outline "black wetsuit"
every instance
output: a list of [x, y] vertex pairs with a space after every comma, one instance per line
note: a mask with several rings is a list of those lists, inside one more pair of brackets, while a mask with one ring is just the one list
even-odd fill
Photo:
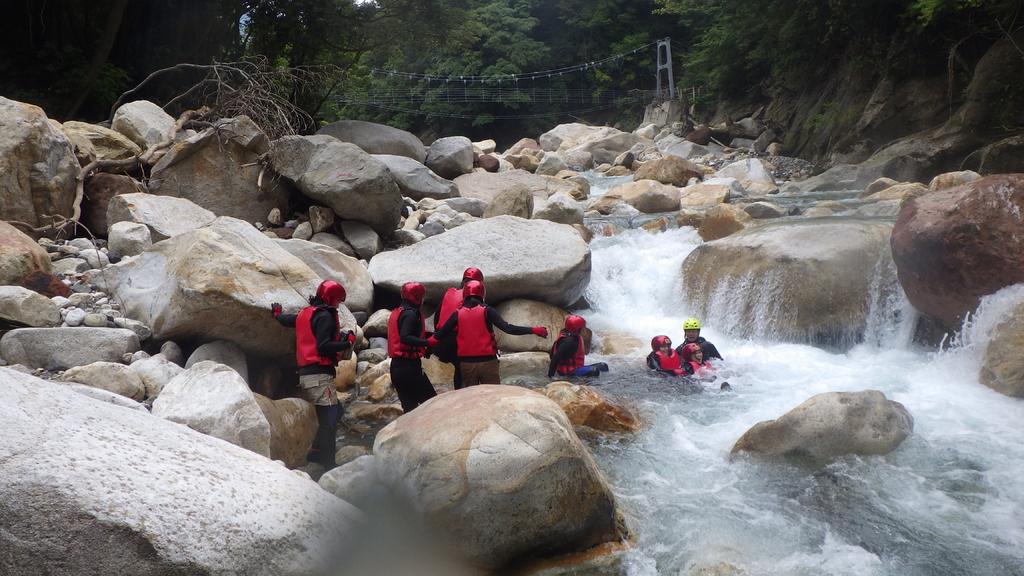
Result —
[[[721, 360], [723, 359], [714, 344], [711, 343], [704, 338], [699, 336], [695, 341], [696, 343], [700, 344], [702, 351], [704, 360], [713, 359], [717, 359]], [[683, 340], [685, 341], [675, 349], [676, 353], [682, 355], [682, 350], [685, 345], [692, 343], [692, 342]]]
[[[412, 358], [392, 357], [390, 368], [392, 383], [396, 390], [404, 412], [407, 413], [435, 396], [436, 392], [422, 368], [422, 361], [418, 358]], [[429, 344], [426, 338], [420, 338], [421, 330], [421, 312], [418, 306], [403, 300], [398, 320], [399, 336], [402, 343], [410, 346], [425, 347]]]

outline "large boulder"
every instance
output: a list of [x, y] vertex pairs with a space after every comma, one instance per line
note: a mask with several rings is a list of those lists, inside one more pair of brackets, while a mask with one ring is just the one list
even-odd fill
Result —
[[715, 205], [706, 211], [698, 229], [698, 233], [705, 242], [709, 242], [730, 236], [746, 228], [747, 224], [753, 218], [738, 206], [724, 203]]
[[108, 226], [124, 221], [144, 224], [150, 229], [152, 240], [156, 242], [182, 234], [213, 223], [216, 218], [215, 214], [186, 199], [169, 196], [161, 196], [143, 193], [130, 193], [111, 196], [107, 205], [106, 220]]
[[893, 229], [891, 243], [900, 281], [910, 301], [916, 309], [941, 322], [947, 330], [957, 330], [965, 316], [976, 308], [981, 297], [1013, 284], [1024, 281], [1024, 174], [987, 176], [961, 186], [927, 193], [903, 204]]
[[[680, 209], [680, 189], [670, 185], [663, 184], [654, 180], [639, 180], [617, 186], [603, 196], [602, 199], [607, 198], [606, 203], [614, 199], [619, 199], [645, 213], [653, 213], [675, 211]], [[594, 205], [603, 206], [600, 198]], [[601, 207], [594, 208], [603, 212]]]
[[313, 405], [306, 401], [298, 398], [288, 398], [273, 400], [259, 394], [253, 395], [270, 427], [270, 459], [283, 461], [287, 467], [294, 468], [306, 463], [306, 456], [317, 432], [318, 422], [316, 412]]
[[535, 207], [532, 218], [548, 220], [554, 222], [571, 225], [576, 224], [582, 225], [584, 221], [583, 210], [579, 202], [564, 194], [560, 193], [551, 196], [546, 201], [538, 202]]
[[590, 386], [561, 381], [549, 384], [540, 391], [558, 404], [565, 412], [570, 421], [577, 426], [585, 426], [599, 431], [610, 432], [637, 432], [640, 426], [638, 417], [628, 408], [612, 401]]
[[56, 371], [103, 361], [110, 362], [120, 362], [123, 356], [139, 350], [139, 337], [130, 329], [120, 329], [79, 327], [75, 328], [23, 328], [7, 332], [0, 340], [0, 356], [10, 364], [21, 364], [31, 368], [41, 368]]
[[654, 180], [664, 184], [682, 187], [687, 185], [691, 178], [702, 179], [704, 174], [697, 165], [683, 158], [673, 155], [669, 155], [662, 158], [645, 162], [634, 174], [634, 181], [647, 180]]
[[156, 244], [139, 256], [108, 267], [89, 279], [123, 302], [124, 314], [153, 328], [153, 336], [159, 340], [195, 339], [205, 341], [219, 339], [234, 342], [248, 352], [278, 356], [291, 354], [294, 349], [294, 336], [292, 331], [279, 325], [268, 312], [271, 303], [279, 302], [287, 309], [296, 311], [306, 305], [306, 298], [314, 293], [320, 280], [309, 267], [247, 223], [233, 218], [221, 217], [209, 226], [190, 231]]
[[273, 169], [296, 185], [303, 194], [333, 209], [340, 218], [364, 222], [383, 234], [392, 232], [399, 222], [402, 203], [402, 196], [398, 186], [386, 165], [353, 144], [341, 142], [330, 136], [319, 135], [315, 136], [286, 136], [271, 143], [269, 158]]
[[20, 285], [24, 277], [33, 272], [41, 272], [48, 273], [52, 271], [52, 265], [48, 253], [38, 243], [18, 229], [4, 221], [0, 220], [0, 285]]
[[167, 384], [185, 369], [170, 361], [162, 353], [132, 362], [130, 368], [139, 375], [142, 380], [145, 391], [145, 397], [149, 399], [156, 398]]
[[709, 324], [737, 336], [816, 344], [844, 349], [863, 339], [872, 309], [880, 312], [891, 295], [898, 293], [888, 241], [892, 223], [866, 220], [804, 220], [795, 222], [769, 221], [757, 227], [748, 228], [722, 239], [700, 245], [685, 259], [682, 266], [683, 290], [690, 309]]
[[269, 423], [253, 393], [238, 373], [229, 367], [212, 361], [204, 361], [196, 364], [168, 382], [154, 402], [152, 409], [153, 415], [187, 426], [201, 433], [216, 437], [269, 458], [271, 454], [271, 431]]
[[68, 217], [72, 214], [80, 166], [70, 141], [60, 128], [49, 120], [41, 108], [0, 97], [0, 220], [12, 220], [26, 223], [32, 226], [40, 226], [52, 223], [50, 216]]
[[[581, 144], [619, 133], [616, 129], [608, 127], [598, 127], [577, 123], [560, 124], [539, 137], [539, 145], [544, 151], [563, 152], [576, 147]], [[529, 149], [528, 145], [516, 152], [508, 151], [506, 155], [519, 153], [523, 149]]]
[[31, 327], [50, 327], [59, 325], [61, 321], [60, 311], [54, 302], [48, 298], [36, 292], [20, 286], [12, 286], [0, 285], [0, 325], [9, 324]]
[[777, 419], [758, 423], [748, 430], [733, 446], [732, 454], [744, 452], [767, 456], [786, 456], [807, 457], [818, 460], [826, 460], [845, 455], [882, 455], [893, 451], [913, 430], [913, 417], [901, 403], [889, 400], [879, 391], [868, 390], [859, 392], [832, 392], [815, 395]]
[[684, 139], [674, 135], [670, 135], [656, 140], [656, 147], [665, 157], [672, 156], [679, 157], [687, 160], [691, 160], [707, 156], [711, 151], [706, 146], [688, 139]]
[[135, 143], [144, 151], [161, 143], [170, 136], [170, 131], [176, 121], [160, 107], [149, 101], [142, 100], [123, 104], [116, 110], [111, 123], [112, 129], [122, 134]]
[[276, 240], [277, 244], [309, 266], [317, 276], [323, 279], [332, 279], [341, 283], [346, 289], [345, 305], [350, 311], [373, 312], [373, 282], [365, 266], [357, 259], [346, 255], [332, 248], [313, 242], [296, 239]]
[[651, 142], [637, 135], [616, 130], [614, 133], [592, 139], [567, 150], [566, 154], [575, 154], [586, 151], [592, 155], [595, 164], [613, 163], [620, 154], [629, 150], [637, 144], [644, 143], [651, 144]]
[[263, 221], [273, 208], [286, 209], [288, 204], [288, 191], [273, 178], [263, 177], [262, 185], [258, 182], [263, 169], [257, 159], [268, 150], [268, 138], [248, 116], [220, 119], [212, 126], [172, 146], [153, 168], [148, 185], [150, 193], [187, 199], [219, 216], [229, 216], [252, 222]]
[[436, 174], [423, 164], [408, 157], [388, 154], [375, 154], [372, 156], [385, 164], [391, 173], [400, 189], [402, 194], [415, 200], [426, 198], [445, 199], [459, 196], [458, 188], [455, 183]]
[[[736, 192], [735, 188], [723, 179], [715, 179], [717, 182], [704, 182], [685, 187], [680, 190], [680, 208], [710, 208], [729, 201], [732, 195]], [[736, 182], [733, 178], [730, 182]], [[743, 195], [741, 189], [739, 195]]]
[[592, 459], [559, 406], [539, 393], [516, 387], [483, 385], [441, 395], [392, 423], [377, 434], [373, 452], [378, 477], [412, 503], [429, 527], [437, 531], [458, 554], [485, 569], [498, 570], [523, 559], [588, 549], [602, 543], [619, 541], [623, 536], [619, 527], [614, 498]]
[[72, 367], [61, 375], [59, 380], [67, 382], [73, 382], [114, 393], [140, 402], [146, 398], [146, 388], [139, 374], [126, 365], [114, 362], [96, 362], [88, 365]]
[[1024, 355], [1020, 354], [1024, 346], [1024, 304], [1018, 304], [1010, 313], [1006, 319], [997, 324], [985, 349], [984, 358], [978, 380], [986, 386], [1003, 394], [1024, 399]]
[[537, 299], [558, 306], [569, 306], [577, 301], [589, 283], [591, 267], [590, 252], [587, 245], [572, 227], [541, 220], [529, 220], [508, 216], [498, 216], [465, 224], [440, 235], [431, 237], [411, 246], [379, 254], [370, 262], [369, 271], [376, 286], [397, 293], [403, 283], [413, 279], [425, 285], [428, 299], [438, 301], [446, 288], [459, 284], [464, 269], [471, 266], [478, 267], [484, 272], [489, 300], [496, 302], [517, 297]]
[[249, 382], [248, 362], [244, 352], [236, 343], [221, 340], [201, 344], [192, 352], [184, 363], [184, 367], [188, 369], [201, 362], [208, 361], [215, 362], [233, 369], [245, 382]]
[[464, 136], [453, 136], [437, 139], [431, 144], [426, 154], [425, 164], [428, 168], [443, 178], [453, 179], [458, 176], [472, 172], [474, 156], [472, 148], [472, 142]]
[[95, 151], [97, 160], [118, 160], [130, 158], [141, 154], [142, 150], [136, 143], [117, 131], [101, 126], [75, 121], [63, 122], [62, 128], [70, 140], [78, 147], [80, 142], [86, 143]]
[[461, 197], [476, 199], [486, 203], [484, 215], [500, 215], [493, 212], [504, 210], [512, 210], [517, 213], [507, 215], [529, 218], [532, 214], [533, 206], [533, 196], [529, 187], [509, 175], [522, 171], [516, 171], [497, 173], [476, 172], [458, 177], [454, 181], [457, 186]]
[[0, 367], [0, 419], [5, 425], [0, 439], [0, 528], [0, 574], [160, 574], [170, 576], [213, 574], [225, 576], [302, 576], [326, 573], [344, 561], [361, 515], [352, 506], [320, 489], [316, 484], [265, 458], [139, 411], [64, 392], [64, 387]]
[[564, 325], [565, 318], [569, 313], [561, 308], [544, 303], [520, 298], [503, 301], [495, 307], [505, 320], [513, 324], [524, 326], [544, 326], [548, 328], [549, 335], [546, 339], [531, 335], [519, 336], [507, 334], [499, 330], [495, 330], [496, 341], [500, 350], [504, 352], [527, 352], [531, 351], [548, 352], [554, 343]]
[[317, 133], [331, 136], [341, 141], [354, 144], [369, 154], [387, 154], [408, 157], [420, 163], [424, 162], [426, 155], [426, 149], [418, 137], [406, 131], [385, 125], [356, 120], [343, 120], [323, 126]]
[[721, 168], [716, 172], [715, 176], [721, 178], [735, 178], [745, 190], [751, 193], [770, 193], [779, 190], [767, 162], [756, 158], [750, 158], [731, 163]]

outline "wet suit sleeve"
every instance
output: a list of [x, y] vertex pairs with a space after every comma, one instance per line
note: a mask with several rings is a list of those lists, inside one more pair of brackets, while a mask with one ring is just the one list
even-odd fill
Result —
[[286, 327], [294, 327], [297, 318], [297, 314], [281, 314], [276, 316], [276, 320], [282, 325]]
[[505, 321], [493, 307], [487, 306], [486, 318], [490, 328], [496, 327], [506, 333], [513, 335], [525, 335], [532, 334], [532, 327], [526, 327], [511, 324]]
[[714, 344], [706, 341], [702, 343], [702, 349], [703, 355], [705, 359], [717, 359], [721, 360], [723, 359]]
[[399, 333], [401, 342], [408, 345], [420, 347], [424, 347], [428, 345], [427, 339], [419, 337], [420, 329], [420, 325], [417, 312], [414, 310], [404, 309], [399, 316]]
[[655, 353], [651, 352], [646, 359], [647, 367], [652, 370], [661, 371]]
[[338, 328], [332, 314], [325, 310], [319, 310], [312, 316], [312, 330], [316, 338], [317, 346], [317, 352], [320, 356], [329, 357], [341, 352], [350, 348], [349, 342], [343, 338], [338, 341], [333, 341], [333, 336]]
[[445, 323], [444, 326], [435, 329], [434, 337], [438, 340], [444, 340], [457, 328], [458, 314], [452, 314]]
[[572, 357], [576, 352], [578, 344], [576, 340], [572, 338], [564, 338], [558, 345], [551, 356], [548, 372], [548, 377], [552, 377], [555, 375], [557, 366], [564, 360]]

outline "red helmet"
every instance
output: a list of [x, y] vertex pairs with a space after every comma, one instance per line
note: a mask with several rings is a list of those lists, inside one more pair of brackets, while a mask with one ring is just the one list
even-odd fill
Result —
[[474, 267], [470, 267], [464, 270], [462, 281], [464, 283], [474, 280], [479, 282], [483, 282], [484, 278], [481, 270]]
[[485, 287], [483, 283], [479, 281], [473, 280], [465, 284], [463, 291], [463, 295], [464, 299], [473, 296], [481, 299], [482, 301], [485, 297]]
[[316, 293], [316, 297], [318, 298], [329, 306], [335, 307], [346, 300], [346, 292], [343, 286], [338, 282], [331, 280], [324, 280], [319, 286]]
[[682, 349], [682, 356], [684, 361], [691, 361], [695, 353], [702, 352], [701, 344], [695, 343], [690, 343], [685, 345]]
[[671, 340], [668, 336], [664, 335], [659, 335], [652, 338], [651, 344], [652, 350], [657, 351], [662, 347], [666, 345], [671, 346]]
[[565, 318], [565, 330], [574, 334], [578, 333], [586, 326], [586, 322], [583, 317], [576, 315], [570, 315]]
[[407, 282], [402, 285], [400, 295], [403, 300], [406, 300], [418, 306], [422, 304], [425, 294], [425, 287], [420, 282]]

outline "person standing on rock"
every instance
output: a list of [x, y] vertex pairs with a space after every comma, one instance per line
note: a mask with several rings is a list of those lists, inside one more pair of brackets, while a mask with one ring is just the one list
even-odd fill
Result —
[[683, 349], [687, 344], [696, 343], [700, 345], [705, 360], [716, 359], [723, 360], [715, 345], [700, 336], [701, 324], [696, 318], [691, 317], [686, 319], [683, 323], [684, 335], [684, 340], [675, 350], [677, 354], [682, 355]]
[[591, 365], [585, 365], [585, 348], [583, 340], [582, 331], [586, 324], [585, 319], [576, 315], [570, 315], [565, 318], [564, 328], [550, 350], [550, 363], [547, 377], [552, 378], [556, 372], [562, 377], [581, 376], [591, 376], [598, 377], [602, 371], [608, 371], [608, 365], [602, 361]]
[[[434, 327], [444, 326], [450, 316], [456, 312], [463, 303], [463, 293], [465, 285], [471, 281], [484, 282], [482, 271], [474, 267], [465, 268], [460, 286], [447, 289], [437, 310], [434, 317]], [[460, 365], [458, 359], [456, 338], [453, 334], [439, 342], [434, 352], [441, 361], [453, 364], [454, 368], [454, 389], [463, 388]]]
[[275, 302], [271, 306], [271, 311], [275, 319], [282, 325], [296, 328], [296, 356], [301, 394], [304, 399], [314, 404], [318, 421], [318, 428], [310, 455], [327, 470], [336, 467], [336, 430], [341, 413], [334, 382], [339, 354], [353, 347], [356, 337], [353, 331], [340, 332], [338, 306], [346, 299], [346, 291], [340, 283], [332, 280], [324, 280], [319, 286], [314, 296], [309, 298], [309, 305], [296, 314], [284, 314], [281, 304]]
[[546, 338], [548, 334], [547, 328], [541, 326], [527, 327], [514, 325], [505, 321], [495, 309], [484, 303], [485, 291], [483, 283], [474, 280], [466, 283], [463, 292], [463, 304], [428, 340], [430, 346], [434, 347], [450, 335], [455, 334], [458, 360], [461, 366], [462, 386], [471, 386], [479, 384], [501, 384], [497, 356], [497, 347], [493, 331], [494, 326], [511, 335], [523, 335], [532, 334]]
[[436, 392], [422, 368], [422, 357], [427, 353], [428, 341], [421, 307], [425, 294], [425, 288], [420, 282], [406, 282], [401, 289], [401, 305], [393, 310], [388, 320], [388, 353], [391, 358], [390, 371], [392, 383], [397, 392], [404, 412], [408, 413], [431, 398], [436, 397]]

